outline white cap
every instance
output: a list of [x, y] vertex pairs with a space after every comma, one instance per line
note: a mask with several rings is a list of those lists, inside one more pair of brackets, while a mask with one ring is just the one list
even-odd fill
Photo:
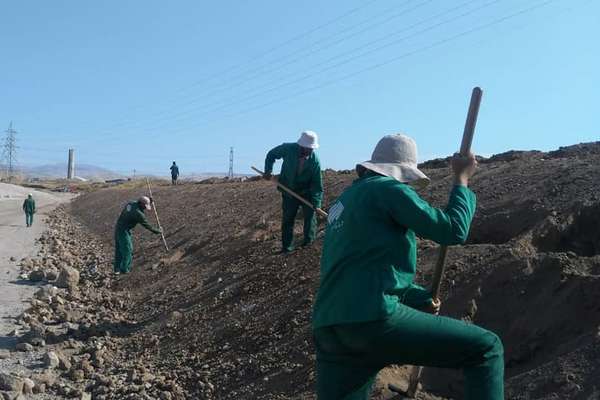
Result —
[[382, 175], [391, 177], [403, 183], [410, 183], [420, 187], [425, 186], [429, 183], [429, 178], [421, 171], [417, 168], [417, 147], [415, 141], [411, 138], [403, 134], [386, 135], [379, 141], [372, 155], [371, 160], [360, 163], [359, 165]]
[[147, 210], [151, 210], [151, 203], [150, 199], [146, 196], [143, 196], [138, 199], [138, 203], [139, 203], [144, 206], [145, 209]]
[[302, 147], [308, 148], [311, 149], [316, 149], [319, 147], [318, 140], [318, 136], [315, 132], [311, 131], [305, 131], [303, 132], [302, 132], [301, 136], [297, 143]]

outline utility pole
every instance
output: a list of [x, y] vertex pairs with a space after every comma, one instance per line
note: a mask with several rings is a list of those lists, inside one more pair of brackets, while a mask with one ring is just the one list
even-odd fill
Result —
[[10, 183], [14, 174], [16, 161], [16, 136], [17, 132], [12, 127], [12, 121], [11, 121], [7, 130], [5, 131], [6, 135], [3, 148], [3, 157], [6, 163], [7, 177]]
[[68, 164], [67, 179], [70, 180], [74, 178], [74, 149], [69, 149], [68, 154]]
[[234, 175], [233, 169], [234, 155], [234, 148], [232, 147], [230, 148], [229, 163], [229, 168], [228, 177], [229, 179], [233, 179]]

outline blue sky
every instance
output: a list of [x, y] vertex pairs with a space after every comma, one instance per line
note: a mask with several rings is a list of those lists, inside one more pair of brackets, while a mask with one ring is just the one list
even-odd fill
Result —
[[1, 3], [0, 46], [3, 56], [0, 65], [0, 127], [3, 131], [12, 119], [19, 141], [19, 162], [27, 166], [66, 161], [68, 147], [76, 148], [77, 162], [103, 166], [129, 175], [134, 168], [141, 173], [166, 173], [171, 162], [177, 160], [183, 172], [227, 171], [229, 146], [235, 146], [235, 172], [248, 173], [250, 164], [262, 164], [266, 150], [283, 142], [296, 140], [303, 129], [319, 132], [322, 146], [319, 152], [324, 168], [352, 168], [357, 161], [367, 160], [378, 139], [387, 133], [404, 132], [416, 138], [422, 160], [455, 152], [459, 144], [471, 89], [478, 84], [485, 91], [473, 150], [486, 155], [513, 149], [551, 149], [580, 142], [600, 139], [600, 51], [600, 2], [591, 0], [470, 0], [307, 0], [300, 2], [270, 0], [201, 2], [197, 1], [23, 1]]

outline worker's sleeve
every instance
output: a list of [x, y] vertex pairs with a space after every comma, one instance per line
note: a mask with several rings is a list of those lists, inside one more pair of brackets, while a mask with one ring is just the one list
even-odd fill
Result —
[[264, 173], [267, 174], [271, 174], [274, 166], [275, 160], [283, 158], [285, 156], [287, 148], [286, 144], [282, 144], [272, 149], [268, 152], [265, 160]]
[[311, 179], [310, 190], [311, 202], [315, 207], [320, 208], [322, 204], [323, 192], [323, 182], [321, 168], [318, 163], [314, 169], [313, 175]]
[[138, 223], [148, 230], [156, 234], [160, 233], [160, 230], [157, 229], [152, 226], [147, 220], [147, 219], [144, 214], [140, 211], [139, 211], [135, 214], [137, 214]]
[[32, 200], [32, 211], [34, 214], [37, 210], [36, 209], [36, 205], [35, 200]]
[[453, 187], [447, 207], [443, 210], [433, 207], [419, 196], [413, 189], [406, 185], [394, 182], [386, 182], [384, 197], [379, 200], [384, 208], [398, 224], [412, 230], [420, 237], [432, 240], [443, 245], [452, 245], [466, 242], [476, 206], [476, 198], [474, 193], [466, 187], [458, 185]]
[[27, 202], [26, 199], [23, 203], [22, 207], [25, 212], [26, 210], [26, 206]]

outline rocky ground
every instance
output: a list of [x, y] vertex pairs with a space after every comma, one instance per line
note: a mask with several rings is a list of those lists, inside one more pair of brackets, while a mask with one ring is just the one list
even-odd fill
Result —
[[[116, 279], [111, 275], [112, 232], [115, 220], [125, 202], [141, 194], [139, 190], [109, 189], [87, 194], [50, 218], [50, 230], [42, 239], [40, 258], [22, 261], [24, 278], [49, 281], [32, 302], [31, 307], [21, 317], [20, 349], [43, 348], [44, 356], [33, 379], [33, 389], [76, 398], [89, 395], [96, 399], [314, 399], [314, 355], [310, 332], [310, 312], [317, 286], [321, 242], [285, 257], [279, 254], [279, 195], [267, 181], [217, 182], [210, 183], [155, 187], [154, 194], [171, 250], [165, 253], [160, 238], [138, 228], [135, 235], [135, 263], [132, 274]], [[567, 147], [554, 152], [510, 152], [484, 160], [473, 184], [479, 206], [468, 244], [450, 250], [443, 289], [445, 302], [441, 313], [475, 322], [500, 334], [505, 346], [507, 399], [600, 399], [600, 301], [600, 174], [600, 143]], [[427, 369], [423, 381], [423, 398], [462, 398], [460, 375], [451, 371]], [[433, 182], [421, 195], [443, 207], [451, 180], [444, 159], [423, 165]], [[390, 398], [386, 383], [406, 385], [407, 367], [393, 367], [381, 373], [374, 398]], [[418, 280], [427, 284], [436, 258], [437, 245], [421, 239]], [[326, 172], [326, 207], [354, 178], [351, 173]], [[39, 374], [54, 377], [45, 385]]]
[[22, 259], [20, 263], [22, 270], [20, 280], [44, 284], [30, 301], [30, 306], [17, 320], [20, 327], [10, 334], [18, 338], [13, 352], [5, 350], [0, 351], [0, 357], [8, 362], [15, 361], [25, 367], [17, 374], [0, 372], [0, 393], [7, 399], [35, 398], [116, 399], [183, 399], [181, 391], [168, 374], [152, 373], [134, 359], [120, 359], [124, 338], [139, 328], [138, 323], [128, 317], [126, 311], [130, 296], [114, 293], [111, 289], [114, 282], [109, 269], [106, 249], [87, 233], [65, 213], [64, 209], [58, 209], [47, 220], [49, 229], [39, 240], [41, 247], [38, 257]]

